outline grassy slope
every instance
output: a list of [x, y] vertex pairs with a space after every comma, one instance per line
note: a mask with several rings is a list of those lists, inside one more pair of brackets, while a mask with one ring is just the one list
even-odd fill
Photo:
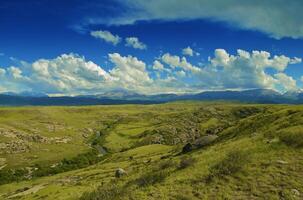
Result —
[[[50, 121], [63, 122], [69, 126], [76, 127], [74, 131], [62, 131], [55, 134], [62, 135], [67, 134], [78, 142], [70, 145], [79, 145], [78, 150], [68, 148], [62, 143], [61, 158], [73, 155], [88, 148], [81, 134], [76, 131], [89, 126], [96, 130], [100, 130], [105, 122], [111, 122], [118, 118], [119, 122], [105, 137], [104, 146], [108, 148], [111, 153], [106, 160], [90, 167], [32, 180], [8, 184], [0, 186], [0, 198], [6, 199], [15, 195], [21, 195], [16, 199], [77, 199], [85, 192], [92, 192], [85, 195], [82, 199], [93, 199], [101, 195], [103, 199], [284, 199], [303, 199], [303, 158], [302, 154], [303, 140], [302, 124], [303, 120], [303, 106], [219, 104], [195, 103], [173, 103], [169, 104], [142, 106], [113, 106], [79, 107], [18, 108], [14, 109], [8, 108], [1, 109], [8, 117], [2, 117], [0, 121], [1, 126], [8, 126], [24, 130], [35, 127], [44, 130], [38, 121], [46, 119]], [[178, 155], [185, 143], [208, 133], [212, 133], [219, 127], [217, 134], [219, 138], [213, 144], [203, 148], [195, 150], [185, 155]], [[129, 174], [121, 179], [114, 178], [114, 171], [119, 167], [125, 169]], [[51, 162], [56, 161], [58, 152], [55, 144], [54, 151], [49, 151], [46, 157], [55, 157]], [[42, 155], [33, 162], [44, 162]], [[9, 160], [14, 160], [12, 155], [4, 155]], [[28, 163], [19, 161], [17, 165], [25, 165]], [[21, 125], [15, 121], [23, 121], [25, 125]], [[52, 134], [45, 131], [45, 136]], [[188, 163], [179, 165], [181, 161]], [[162, 144], [155, 144], [160, 140]], [[21, 153], [20, 157], [27, 156]]]

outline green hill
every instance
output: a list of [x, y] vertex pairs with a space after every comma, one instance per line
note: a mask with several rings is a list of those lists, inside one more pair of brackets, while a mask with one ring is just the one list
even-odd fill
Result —
[[[222, 102], [217, 103], [181, 102], [155, 105], [128, 105], [72, 107], [34, 107], [0, 108], [0, 199], [80, 199], [84, 200], [103, 199], [235, 199], [303, 199], [303, 106], [238, 104]], [[117, 168], [121, 168], [126, 172], [119, 178], [115, 177]]]

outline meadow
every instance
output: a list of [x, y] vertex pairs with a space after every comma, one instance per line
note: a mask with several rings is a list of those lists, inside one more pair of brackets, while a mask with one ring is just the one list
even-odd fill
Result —
[[[176, 199], [180, 200], [203, 199], [303, 199], [303, 105], [283, 105], [249, 104], [221, 102], [175, 102], [166, 104], [150, 105], [133, 105], [62, 107], [0, 107], [0, 199], [20, 199], [28, 200], [49, 199], [66, 200], [79, 199], [83, 200], [112, 199], [141, 199]], [[115, 173], [119, 167], [126, 172], [119, 178]]]

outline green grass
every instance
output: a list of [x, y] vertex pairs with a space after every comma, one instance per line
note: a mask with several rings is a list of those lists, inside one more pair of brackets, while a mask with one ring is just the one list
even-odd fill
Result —
[[[6, 158], [7, 169], [23, 168], [37, 164], [42, 164], [48, 167], [64, 159], [69, 159], [91, 150], [90, 144], [96, 133], [101, 130], [102, 134], [97, 144], [106, 148], [110, 151], [100, 162], [82, 168], [64, 172], [54, 175], [0, 185], [0, 199], [7, 199], [15, 195], [21, 195], [17, 199], [33, 200], [44, 199], [138, 199], [142, 200], [153, 199], [292, 199], [303, 199], [303, 149], [302, 142], [303, 106], [236, 104], [231, 103], [189, 102], [178, 102], [169, 104], [153, 105], [89, 106], [85, 107], [36, 107], [0, 108], [0, 122], [1, 128], [18, 130], [30, 134], [38, 134], [47, 137], [71, 137], [71, 142], [64, 144], [48, 144], [36, 142], [30, 142], [30, 152], [12, 154], [6, 153], [1, 153], [0, 158]], [[189, 142], [193, 142], [206, 134], [215, 134], [219, 136], [217, 140], [209, 146], [196, 149], [185, 154], [180, 154], [184, 145]], [[116, 168], [123, 168], [128, 174], [120, 178], [115, 178], [115, 172]], [[13, 139], [0, 134], [0, 143], [8, 142]], [[83, 137], [84, 129], [92, 129], [87, 137]], [[49, 127], [48, 123], [57, 125], [54, 130]], [[35, 190], [37, 191], [27, 194], [21, 192]]]

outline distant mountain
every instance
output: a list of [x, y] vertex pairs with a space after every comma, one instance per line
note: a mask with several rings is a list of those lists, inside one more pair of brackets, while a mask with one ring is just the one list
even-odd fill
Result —
[[146, 95], [136, 93], [123, 90], [110, 91], [102, 94], [70, 97], [50, 97], [37, 94], [33, 94], [23, 93], [23, 95], [11, 93], [0, 94], [0, 105], [14, 106], [33, 105], [76, 105], [99, 105], [122, 104], [152, 104], [184, 100], [214, 101], [222, 100], [225, 101], [232, 101], [252, 103], [264, 103], [277, 104], [281, 103], [290, 104], [299, 104], [303, 103], [303, 93], [299, 92], [290, 92], [282, 94], [273, 90], [265, 89], [252, 89], [254, 90], [234, 91], [229, 90], [225, 91], [208, 91], [195, 94], [186, 94], [182, 95], [176, 94], [168, 94]]
[[273, 90], [265, 89], [253, 89], [255, 90], [235, 91], [211, 91], [203, 92], [198, 94], [190, 95], [185, 96], [186, 99], [199, 100], [220, 100], [239, 101], [244, 102], [265, 103], [282, 103], [286, 100], [283, 95]]
[[119, 90], [114, 90], [110, 91], [100, 94], [95, 95], [91, 95], [91, 97], [94, 97], [100, 99], [104, 98], [115, 99], [124, 99], [122, 100], [131, 99], [144, 99], [145, 95], [139, 94], [134, 92], [121, 89], [117, 89]]
[[100, 99], [92, 97], [33, 97], [15, 96], [3, 94], [0, 94], [0, 105], [7, 106], [25, 106], [29, 105], [36, 106], [70, 106], [91, 105], [106, 105], [127, 104], [150, 104], [161, 103], [156, 101], [140, 100], [126, 100], [112, 99], [104, 98]]
[[48, 95], [44, 93], [29, 91], [26, 91], [18, 93], [12, 92], [7, 92], [1, 93], [4, 95], [14, 96], [27, 97], [47, 97]]

